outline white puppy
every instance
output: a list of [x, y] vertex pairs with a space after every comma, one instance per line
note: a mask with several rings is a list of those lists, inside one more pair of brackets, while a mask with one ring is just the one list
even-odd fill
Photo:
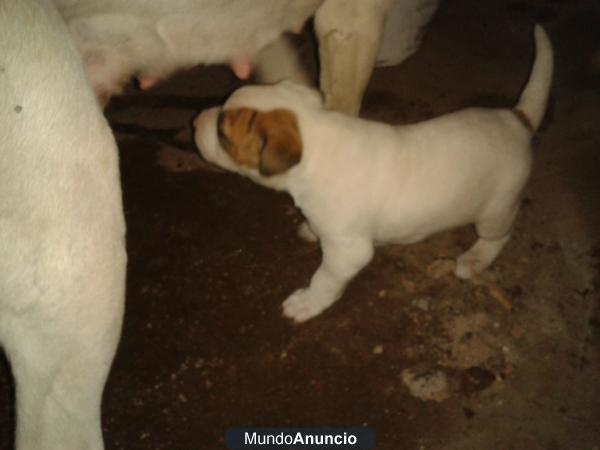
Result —
[[103, 448], [100, 408], [103, 388], [119, 338], [124, 302], [126, 254], [117, 151], [114, 139], [86, 79], [79, 55], [63, 20], [47, 0], [1, 0], [0, 5], [0, 95], [3, 103], [0, 112], [0, 279], [0, 342], [10, 362], [16, 389], [16, 450], [99, 450]]
[[553, 61], [551, 44], [540, 26], [535, 29], [536, 57], [528, 83], [514, 109], [470, 108], [414, 125], [391, 126], [324, 110], [319, 94], [313, 90], [286, 82], [271, 86], [242, 87], [230, 97], [222, 108], [213, 108], [204, 112], [195, 120], [197, 145], [206, 159], [222, 167], [245, 175], [262, 185], [289, 192], [308, 220], [309, 228], [320, 240], [324, 259], [307, 288], [296, 291], [283, 304], [285, 315], [301, 322], [317, 315], [338, 299], [349, 280], [371, 260], [374, 243], [413, 243], [439, 231], [471, 223], [475, 224], [479, 238], [472, 248], [457, 258], [456, 276], [468, 278], [484, 269], [493, 261], [509, 238], [510, 229], [519, 205], [520, 195], [529, 176], [531, 163], [530, 140], [544, 114], [551, 80]]

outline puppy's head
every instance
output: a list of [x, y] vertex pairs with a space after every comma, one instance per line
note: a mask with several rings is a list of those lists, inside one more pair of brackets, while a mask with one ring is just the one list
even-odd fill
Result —
[[296, 114], [287, 109], [276, 109], [264, 111], [246, 107], [228, 109], [213, 108], [200, 114], [194, 122], [196, 129], [195, 138], [197, 146], [205, 159], [226, 169], [249, 175], [259, 175], [263, 177], [269, 177], [282, 174], [300, 162], [302, 151], [302, 142]]
[[309, 114], [315, 114], [315, 112], [324, 108], [323, 98], [318, 90], [286, 80], [275, 84], [269, 85], [255, 85], [245, 86], [235, 91], [228, 99], [224, 106], [225, 108], [252, 107], [265, 111], [282, 108], [291, 109], [297, 113], [304, 111], [309, 111]]

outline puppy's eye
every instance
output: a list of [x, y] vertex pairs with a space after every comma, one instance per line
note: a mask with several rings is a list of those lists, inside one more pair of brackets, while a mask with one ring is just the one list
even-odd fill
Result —
[[220, 145], [223, 149], [227, 149], [231, 147], [231, 143], [229, 139], [221, 129], [218, 129], [217, 132], [218, 138]]
[[259, 154], [262, 154], [264, 151], [266, 147], [268, 140], [266, 136], [261, 136], [260, 147]]
[[248, 122], [247, 128], [247, 132], [250, 132], [254, 126], [257, 115], [257, 111], [253, 111], [253, 112]]
[[229, 148], [231, 146], [231, 142], [223, 130], [223, 124], [225, 119], [225, 115], [223, 111], [222, 110], [219, 114], [217, 121], [217, 134], [219, 142], [222, 148], [225, 149]]

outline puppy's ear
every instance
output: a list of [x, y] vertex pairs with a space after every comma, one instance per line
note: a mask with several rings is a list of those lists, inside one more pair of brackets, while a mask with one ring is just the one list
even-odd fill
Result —
[[262, 139], [256, 126], [257, 122], [258, 111], [250, 108], [238, 108], [236, 109], [222, 110], [219, 114], [217, 122], [217, 134], [220, 145], [223, 149], [237, 165], [252, 168], [258, 168]]
[[249, 108], [239, 108], [221, 111], [217, 123], [217, 132], [220, 144], [223, 149], [238, 165], [255, 169], [262, 175], [267, 177], [285, 172], [300, 161], [302, 145], [299, 129], [296, 117], [291, 111], [283, 109], [262, 112]]
[[296, 117], [291, 111], [283, 109], [277, 109], [271, 111], [260, 113], [257, 119], [257, 127], [263, 140], [258, 168], [260, 174], [267, 177], [283, 173], [300, 162], [302, 151], [302, 142]]

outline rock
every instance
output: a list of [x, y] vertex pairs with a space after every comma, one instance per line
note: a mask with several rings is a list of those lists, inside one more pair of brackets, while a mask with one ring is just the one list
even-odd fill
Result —
[[416, 292], [416, 285], [414, 281], [407, 279], [401, 278], [401, 283], [405, 291], [410, 294]]
[[432, 401], [441, 402], [449, 397], [449, 387], [447, 378], [445, 373], [439, 370], [434, 371], [418, 372], [413, 369], [404, 369], [401, 375], [403, 383], [408, 389], [411, 394], [415, 397], [425, 401]]
[[455, 261], [450, 259], [437, 259], [428, 266], [426, 270], [429, 275], [430, 276], [435, 279], [439, 279], [443, 277], [447, 276], [453, 273], [456, 265]]
[[412, 301], [413, 306], [414, 306], [421, 310], [426, 312], [429, 311], [431, 298], [427, 297], [422, 297], [416, 299]]

